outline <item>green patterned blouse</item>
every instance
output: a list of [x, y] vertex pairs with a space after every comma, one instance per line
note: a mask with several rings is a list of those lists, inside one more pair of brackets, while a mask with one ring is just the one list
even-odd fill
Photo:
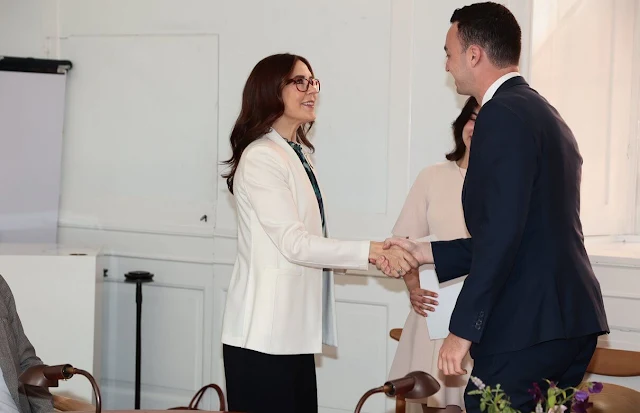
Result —
[[298, 156], [309, 178], [315, 193], [319, 207], [322, 221], [322, 226], [323, 234], [326, 238], [325, 214], [322, 197], [319, 186], [312, 168], [307, 159], [304, 155], [301, 145], [297, 143], [287, 140], [287, 142], [292, 148]]

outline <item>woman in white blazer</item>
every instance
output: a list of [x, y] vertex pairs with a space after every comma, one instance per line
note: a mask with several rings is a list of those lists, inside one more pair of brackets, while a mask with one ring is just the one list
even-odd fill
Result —
[[383, 250], [381, 242], [345, 241], [327, 238], [322, 194], [316, 179], [316, 172], [307, 154], [313, 148], [306, 135], [316, 118], [315, 106], [320, 88], [308, 60], [288, 53], [266, 57], [254, 67], [244, 87], [241, 111], [230, 137], [232, 156], [226, 163], [231, 169], [223, 176], [235, 198], [238, 218], [238, 251], [226, 299], [222, 337], [227, 394], [230, 411], [255, 413], [317, 413], [317, 399], [314, 354], [322, 352], [322, 344], [337, 345], [333, 276], [331, 269], [368, 269], [368, 264], [383, 256], [392, 263], [395, 276], [400, 276], [418, 266], [416, 260], [402, 249]]

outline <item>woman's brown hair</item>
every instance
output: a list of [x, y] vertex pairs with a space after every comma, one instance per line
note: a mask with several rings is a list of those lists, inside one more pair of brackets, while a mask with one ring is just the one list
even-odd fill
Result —
[[[230, 170], [221, 176], [226, 179], [228, 190], [233, 194], [233, 186], [234, 178], [242, 153], [253, 142], [270, 131], [273, 124], [284, 112], [284, 103], [282, 99], [282, 90], [287, 84], [297, 62], [302, 61], [313, 75], [313, 71], [307, 59], [298, 55], [288, 54], [277, 54], [266, 57], [256, 64], [249, 76], [243, 90], [241, 111], [236, 121], [230, 136], [230, 142], [232, 150], [232, 156], [222, 164], [230, 166]], [[296, 133], [297, 140], [313, 151], [314, 147], [308, 140], [306, 135], [313, 125], [313, 121], [299, 127]]]
[[475, 98], [473, 96], [468, 98], [461, 112], [452, 124], [452, 128], [455, 146], [454, 150], [447, 154], [446, 155], [446, 159], [450, 161], [457, 161], [463, 158], [467, 149], [463, 140], [463, 131], [466, 124], [471, 118], [477, 107], [479, 106]]

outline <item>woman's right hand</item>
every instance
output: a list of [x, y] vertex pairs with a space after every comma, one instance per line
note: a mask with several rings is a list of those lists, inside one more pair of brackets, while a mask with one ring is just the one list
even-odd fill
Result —
[[428, 317], [428, 312], [432, 312], [436, 309], [432, 306], [437, 306], [439, 302], [434, 299], [438, 297], [437, 293], [419, 288], [414, 288], [410, 290], [410, 301], [413, 308], [416, 313], [424, 317]]
[[377, 268], [385, 273], [385, 275], [396, 278], [400, 278], [418, 267], [419, 263], [412, 254], [399, 247], [391, 246], [383, 249], [383, 243], [380, 242], [370, 241], [369, 258], [369, 262], [375, 264]]

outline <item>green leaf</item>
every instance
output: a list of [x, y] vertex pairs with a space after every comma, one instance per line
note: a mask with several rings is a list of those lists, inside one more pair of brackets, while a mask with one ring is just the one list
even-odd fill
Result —
[[480, 408], [483, 413], [486, 409], [486, 404], [483, 400], [480, 405]]
[[549, 395], [548, 399], [547, 400], [547, 408], [550, 408], [555, 406], [556, 404], [556, 396], [554, 395]]

